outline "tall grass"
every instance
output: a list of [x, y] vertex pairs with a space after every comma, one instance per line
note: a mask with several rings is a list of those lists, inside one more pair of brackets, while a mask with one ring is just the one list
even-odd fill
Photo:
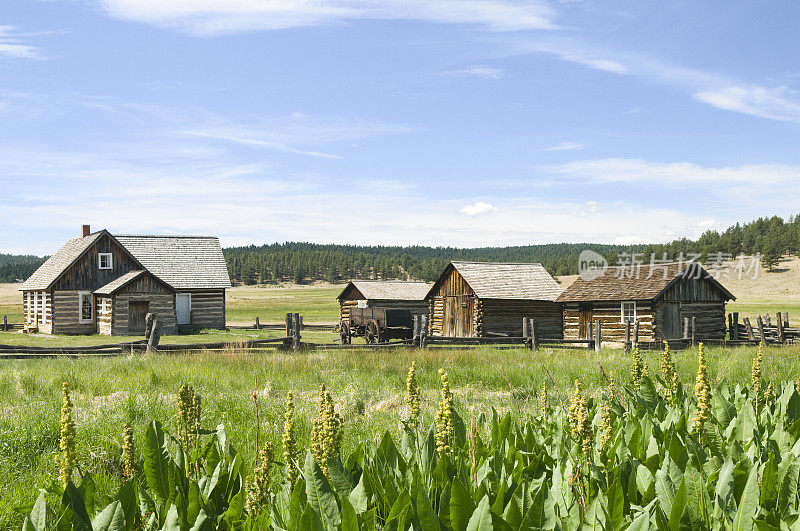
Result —
[[[0, 377], [0, 529], [22, 523], [13, 508], [35, 499], [35, 490], [57, 476], [58, 423], [62, 382], [67, 381], [73, 391], [78, 447], [78, 468], [94, 473], [100, 496], [119, 483], [121, 427], [128, 421], [133, 427], [136, 439], [141, 437], [150, 418], [162, 419], [167, 428], [175, 427], [175, 406], [179, 385], [190, 382], [203, 397], [203, 424], [209, 428], [224, 420], [229, 439], [251, 464], [256, 453], [256, 426], [252, 390], [257, 390], [261, 407], [261, 441], [270, 440], [279, 448], [286, 391], [294, 391], [299, 443], [307, 447], [316, 395], [322, 383], [327, 385], [345, 422], [345, 446], [348, 450], [360, 441], [377, 437], [387, 430], [399, 435], [399, 421], [405, 414], [404, 395], [408, 366], [416, 359], [416, 374], [421, 390], [422, 425], [429, 426], [434, 419], [439, 383], [438, 368], [446, 368], [458, 410], [477, 414], [492, 407], [525, 415], [536, 413], [538, 392], [545, 383], [553, 400], [564, 400], [578, 377], [589, 394], [606, 382], [604, 374], [614, 371], [619, 382], [629, 381], [630, 356], [620, 350], [606, 350], [596, 353], [583, 350], [497, 350], [489, 347], [472, 350], [315, 351], [303, 353], [253, 354], [233, 349], [225, 352], [188, 355], [162, 355], [104, 359], [4, 361]], [[749, 381], [754, 348], [720, 349], [707, 349], [707, 361], [712, 384], [721, 379], [743, 384]], [[765, 348], [763, 379], [793, 380], [800, 376], [800, 347]], [[690, 385], [696, 372], [697, 349], [674, 353], [680, 381]], [[652, 378], [659, 373], [659, 352], [642, 353]]]

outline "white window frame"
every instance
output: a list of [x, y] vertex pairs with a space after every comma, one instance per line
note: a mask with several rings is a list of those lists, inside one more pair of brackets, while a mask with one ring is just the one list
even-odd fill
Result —
[[[102, 270], [108, 270], [113, 269], [113, 253], [98, 253], [98, 268]], [[105, 267], [102, 265], [104, 256], [108, 258], [108, 266]]]
[[87, 320], [83, 318], [83, 302], [85, 297], [92, 297], [92, 293], [89, 291], [78, 291], [78, 318], [80, 324], [88, 324], [94, 322], [94, 316], [95, 310], [94, 305], [94, 301], [91, 301], [90, 307], [91, 309], [91, 318]]
[[625, 306], [628, 305], [633, 305], [633, 310], [631, 318], [632, 318], [631, 323], [635, 323], [637, 319], [637, 308], [636, 301], [622, 301], [620, 308], [620, 321], [623, 325], [626, 321]]

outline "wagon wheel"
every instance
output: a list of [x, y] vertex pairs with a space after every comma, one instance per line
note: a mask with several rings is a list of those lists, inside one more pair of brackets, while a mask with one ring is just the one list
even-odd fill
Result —
[[368, 323], [366, 327], [365, 334], [365, 339], [368, 344], [372, 344], [380, 342], [380, 331], [377, 323], [373, 320]]
[[342, 321], [340, 325], [340, 330], [341, 344], [351, 344], [352, 340], [350, 328], [346, 321]]

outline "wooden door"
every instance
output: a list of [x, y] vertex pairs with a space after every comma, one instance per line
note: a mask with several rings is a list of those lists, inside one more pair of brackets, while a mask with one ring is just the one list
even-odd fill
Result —
[[178, 293], [176, 296], [176, 316], [178, 325], [187, 325], [191, 324], [191, 293]]
[[457, 303], [457, 297], [451, 296], [446, 296], [445, 301], [443, 327], [443, 331], [442, 335], [448, 337], [452, 337], [457, 335], [456, 331]]
[[587, 338], [589, 329], [593, 317], [592, 304], [581, 304], [579, 307], [579, 328], [578, 332], [579, 338]]
[[676, 339], [682, 337], [682, 323], [680, 307], [680, 303], [674, 302], [666, 303], [662, 306], [662, 333], [664, 339]]
[[472, 298], [468, 296], [457, 296], [457, 304], [458, 326], [457, 333], [458, 337], [471, 337], [473, 334], [473, 314], [474, 302]]
[[145, 332], [146, 324], [146, 316], [149, 311], [149, 302], [145, 301], [129, 301], [129, 317], [128, 328], [130, 334], [142, 334]]

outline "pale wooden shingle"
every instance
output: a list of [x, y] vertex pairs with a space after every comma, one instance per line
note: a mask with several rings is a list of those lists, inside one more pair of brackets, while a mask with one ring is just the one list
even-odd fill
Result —
[[451, 263], [472, 289], [477, 297], [483, 299], [497, 299], [554, 301], [562, 291], [560, 286], [540, 263], [508, 263], [486, 262], [468, 262], [459, 261]]
[[352, 284], [367, 300], [392, 300], [415, 301], [423, 301], [432, 285], [424, 282], [410, 281], [386, 281], [364, 280], [351, 280], [339, 296], [338, 299], [342, 299]]
[[47, 260], [18, 288], [20, 291], [39, 290], [47, 290], [65, 270], [78, 260], [81, 256], [105, 231], [98, 231], [85, 237], [70, 239], [55, 253]]

